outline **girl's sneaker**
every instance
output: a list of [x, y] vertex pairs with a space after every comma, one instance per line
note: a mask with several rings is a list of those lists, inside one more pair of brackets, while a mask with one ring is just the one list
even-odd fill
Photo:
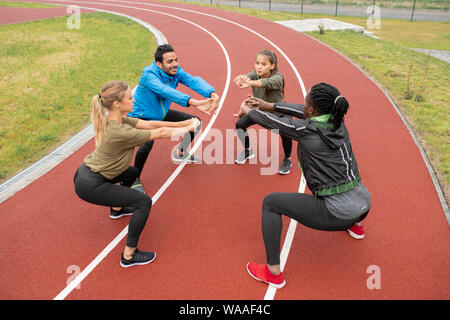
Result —
[[282, 164], [279, 169], [278, 172], [279, 174], [286, 175], [290, 173], [290, 168], [292, 167], [292, 163], [291, 160], [287, 159], [283, 159]]
[[281, 288], [285, 285], [285, 281], [282, 272], [278, 275], [273, 275], [269, 270], [266, 264], [258, 264], [251, 262], [249, 263], [248, 263], [246, 267], [248, 272], [254, 279], [267, 283], [272, 286], [276, 288]]
[[363, 226], [357, 226], [356, 224], [351, 227], [352, 228], [347, 229], [347, 230], [352, 237], [356, 239], [363, 239], [364, 237], [364, 231]]
[[122, 253], [121, 258], [120, 265], [123, 267], [129, 267], [137, 265], [145, 265], [151, 263], [156, 257], [156, 253], [152, 252], [142, 252], [140, 251], [136, 248], [130, 260], [125, 259]]

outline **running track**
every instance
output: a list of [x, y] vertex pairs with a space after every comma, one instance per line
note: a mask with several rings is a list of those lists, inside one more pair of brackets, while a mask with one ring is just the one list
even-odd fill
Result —
[[[321, 232], [297, 225], [284, 272], [288, 285], [273, 293], [275, 299], [450, 299], [450, 250], [449, 227], [431, 179], [418, 149], [398, 115], [382, 91], [360, 71], [339, 55], [308, 37], [274, 23], [230, 12], [195, 6], [147, 1], [98, 1], [56, 1], [61, 4], [76, 5], [122, 13], [145, 21], [159, 29], [176, 49], [182, 66], [190, 73], [200, 75], [215, 87], [223, 99], [220, 110], [202, 146], [204, 151], [212, 134], [218, 130], [225, 136], [226, 129], [233, 129], [236, 120], [232, 115], [247, 92], [232, 85], [229, 78], [251, 70], [255, 53], [264, 48], [275, 50], [280, 60], [279, 68], [286, 78], [286, 101], [303, 102], [302, 81], [307, 89], [320, 80], [336, 85], [351, 103], [347, 121], [363, 181], [372, 193], [373, 205], [365, 224], [366, 238], [360, 242], [350, 238], [346, 232]], [[156, 251], [159, 257], [150, 265], [125, 269], [118, 265], [125, 240], [121, 240], [82, 281], [79, 289], [68, 290], [62, 299], [264, 299], [268, 286], [251, 279], [244, 268], [248, 261], [265, 262], [265, 256], [260, 227], [261, 204], [264, 196], [272, 191], [293, 192], [299, 190], [301, 171], [294, 165], [289, 176], [260, 175], [261, 164], [240, 166], [230, 164], [186, 165], [157, 199], [138, 247]], [[83, 271], [126, 227], [128, 219], [110, 221], [107, 209], [85, 203], [77, 198], [73, 189], [73, 174], [85, 156], [93, 150], [95, 144], [92, 140], [55, 168], [0, 205], [2, 246], [0, 282], [0, 299], [54, 299], [66, 288], [71, 266]], [[144, 169], [142, 182], [148, 194], [153, 197], [177, 168], [170, 160], [170, 151], [176, 143], [171, 141], [157, 141]], [[367, 286], [371, 266], [379, 267], [381, 288], [369, 290]], [[201, 117], [205, 129], [212, 118], [190, 110]], [[290, 221], [285, 218], [282, 242]], [[149, 52], [149, 65], [153, 59]]]

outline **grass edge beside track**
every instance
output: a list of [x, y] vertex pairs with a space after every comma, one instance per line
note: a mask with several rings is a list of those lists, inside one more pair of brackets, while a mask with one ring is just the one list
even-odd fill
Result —
[[[133, 87], [137, 83], [143, 68], [151, 62], [156, 43], [153, 35], [145, 28], [137, 23], [126, 18], [104, 13], [81, 14], [81, 29], [69, 30], [66, 26], [67, 17], [62, 17], [30, 22], [0, 26], [0, 33], [9, 35], [4, 39], [9, 39], [0, 51], [0, 55], [8, 66], [2, 75], [3, 85], [10, 93], [4, 96], [0, 110], [2, 115], [0, 135], [0, 182], [5, 181], [49, 153], [91, 122], [89, 119], [91, 98], [107, 81], [117, 79], [126, 81]], [[43, 30], [39, 37], [35, 37], [38, 30]], [[114, 51], [107, 49], [114, 47]]]

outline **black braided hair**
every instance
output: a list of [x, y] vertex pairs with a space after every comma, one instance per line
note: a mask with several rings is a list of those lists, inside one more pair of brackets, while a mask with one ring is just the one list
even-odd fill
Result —
[[320, 114], [331, 114], [328, 122], [334, 125], [334, 129], [339, 128], [349, 107], [349, 103], [345, 97], [341, 96], [339, 90], [333, 86], [325, 83], [318, 83], [312, 87], [309, 93], [311, 103], [316, 111]]

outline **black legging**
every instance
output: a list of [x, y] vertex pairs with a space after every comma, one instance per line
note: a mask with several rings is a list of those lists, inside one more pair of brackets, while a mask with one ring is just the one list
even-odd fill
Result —
[[[243, 115], [236, 123], [237, 134], [245, 149], [249, 149], [250, 147], [249, 137], [247, 132], [247, 128], [257, 123], [253, 121], [247, 115]], [[285, 154], [285, 158], [289, 158], [291, 156], [292, 146], [292, 140], [289, 138], [282, 135], [281, 135], [283, 149]], [[289, 117], [287, 116], [281, 116], [284, 117]]]
[[83, 163], [76, 172], [74, 178], [75, 192], [81, 199], [94, 204], [111, 207], [135, 207], [136, 209], [130, 219], [128, 229], [128, 234], [126, 244], [129, 247], [137, 247], [139, 237], [145, 225], [149, 215], [152, 203], [152, 199], [143, 193], [133, 189], [130, 187], [137, 177], [138, 170], [134, 167], [130, 167], [121, 174], [112, 180], [107, 179], [99, 173], [94, 172]]
[[[154, 143], [154, 140], [150, 140], [140, 147], [136, 153], [134, 166], [138, 169], [138, 179], [141, 174], [146, 161]], [[173, 122], [184, 121], [195, 117], [196, 118], [201, 121], [199, 117], [182, 112], [175, 110], [169, 109], [163, 121]], [[188, 149], [189, 145], [194, 139], [195, 135], [199, 132], [200, 126], [193, 132], [187, 132], [184, 136], [177, 150], [184, 152]]]
[[272, 265], [276, 265], [280, 264], [280, 241], [282, 229], [282, 215], [288, 216], [303, 225], [314, 229], [326, 231], [343, 231], [349, 228], [366, 217], [369, 211], [354, 219], [346, 220], [339, 219], [332, 215], [327, 208], [323, 199], [315, 197], [311, 195], [300, 193], [285, 193], [275, 192], [268, 195], [264, 198], [262, 209], [262, 230], [266, 252], [267, 264]]

